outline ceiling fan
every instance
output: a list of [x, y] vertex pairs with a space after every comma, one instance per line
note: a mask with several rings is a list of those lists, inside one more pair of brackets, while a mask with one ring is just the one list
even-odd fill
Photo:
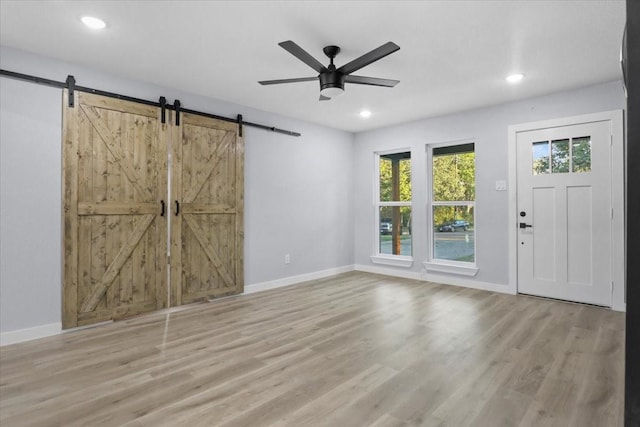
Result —
[[388, 87], [393, 87], [400, 81], [396, 80], [351, 75], [352, 73], [401, 49], [394, 43], [390, 41], [338, 68], [334, 64], [334, 59], [340, 51], [339, 46], [324, 46], [323, 51], [330, 60], [330, 64], [326, 67], [294, 42], [289, 40], [279, 43], [280, 46], [320, 74], [315, 77], [308, 77], [274, 80], [258, 81], [262, 85], [267, 85], [310, 81], [319, 80], [320, 84], [320, 100], [328, 100], [343, 93], [345, 83], [349, 83]]

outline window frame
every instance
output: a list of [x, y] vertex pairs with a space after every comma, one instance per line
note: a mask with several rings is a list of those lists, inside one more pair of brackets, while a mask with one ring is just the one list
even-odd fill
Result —
[[374, 152], [374, 172], [373, 177], [374, 181], [373, 190], [374, 227], [373, 232], [374, 238], [372, 255], [370, 258], [373, 263], [388, 265], [399, 267], [411, 267], [413, 264], [413, 255], [414, 247], [413, 232], [411, 235], [412, 239], [410, 256], [380, 253], [380, 208], [385, 207], [410, 207], [413, 218], [413, 177], [414, 169], [412, 164], [411, 173], [411, 201], [392, 201], [384, 202], [380, 200], [380, 158], [386, 155], [404, 153], [408, 152], [411, 156], [410, 158], [412, 162], [414, 157], [410, 147], [394, 149], [377, 151]]
[[[427, 205], [426, 210], [428, 239], [427, 258], [423, 263], [423, 267], [429, 272], [455, 274], [467, 276], [474, 276], [478, 273], [477, 260], [477, 243], [476, 239], [477, 215], [476, 207], [477, 201], [477, 191], [475, 195], [475, 200], [469, 201], [462, 200], [442, 201], [438, 201], [434, 200], [433, 183], [434, 185], [433, 172], [434, 149], [464, 145], [473, 144], [474, 160], [474, 183], [477, 183], [477, 172], [476, 145], [474, 139], [467, 139], [438, 143], [426, 144], [426, 181]], [[474, 258], [474, 262], [450, 260], [435, 257], [435, 231], [433, 209], [437, 206], [458, 206], [461, 205], [472, 206], [473, 210]]]

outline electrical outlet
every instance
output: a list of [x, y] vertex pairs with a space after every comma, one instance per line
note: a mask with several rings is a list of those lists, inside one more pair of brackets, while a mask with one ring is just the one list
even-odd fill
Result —
[[290, 254], [285, 254], [284, 257], [284, 262], [285, 264], [289, 264], [290, 262]]

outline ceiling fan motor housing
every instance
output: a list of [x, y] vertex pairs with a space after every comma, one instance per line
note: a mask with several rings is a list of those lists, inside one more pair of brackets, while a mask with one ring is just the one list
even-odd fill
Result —
[[321, 91], [327, 88], [337, 88], [344, 89], [345, 75], [341, 73], [336, 71], [322, 73], [319, 75], [320, 87]]

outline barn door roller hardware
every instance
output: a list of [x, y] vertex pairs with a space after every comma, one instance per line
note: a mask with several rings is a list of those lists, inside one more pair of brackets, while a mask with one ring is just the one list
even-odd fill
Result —
[[[65, 82], [57, 81], [26, 74], [9, 71], [4, 69], [0, 69], [0, 76], [3, 76], [20, 80], [68, 90], [69, 94], [69, 107], [73, 108], [75, 103], [75, 92], [78, 91], [119, 99], [162, 108], [161, 103], [128, 96], [77, 85], [74, 76], [69, 75]], [[230, 122], [237, 123], [240, 125], [240, 136], [242, 136], [242, 126], [244, 125], [296, 137], [302, 136], [300, 133], [242, 120], [241, 114], [236, 118], [231, 118], [194, 110], [184, 109], [178, 100], [174, 101], [174, 105], [166, 104], [166, 98], [162, 97], [159, 99], [165, 99], [165, 110], [168, 109], [176, 111], [176, 124], [179, 125], [179, 114], [180, 112], [193, 114]]]
[[175, 100], [173, 106], [173, 108], [175, 112], [175, 125], [178, 126], [180, 125], [180, 119], [181, 103], [179, 100]]
[[164, 124], [166, 123], [166, 99], [163, 95], [159, 98], [159, 102], [161, 110], [161, 123]]
[[72, 75], [68, 75], [66, 81], [67, 86], [69, 95], [68, 96], [68, 101], [69, 107], [74, 107], [74, 99], [75, 83], [75, 79]]

